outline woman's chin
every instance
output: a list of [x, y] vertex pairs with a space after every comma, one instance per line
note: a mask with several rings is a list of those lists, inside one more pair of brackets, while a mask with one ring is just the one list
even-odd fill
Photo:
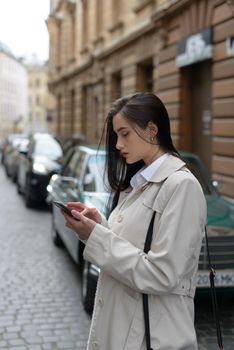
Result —
[[131, 164], [133, 164], [137, 162], [137, 160], [129, 159], [124, 160], [126, 161], [126, 163], [130, 165]]

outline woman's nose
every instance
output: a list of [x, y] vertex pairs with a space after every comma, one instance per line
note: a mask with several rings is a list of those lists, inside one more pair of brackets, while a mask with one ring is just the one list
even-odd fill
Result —
[[122, 146], [123, 147], [119, 139], [117, 139], [116, 148], [119, 150], [121, 150]]

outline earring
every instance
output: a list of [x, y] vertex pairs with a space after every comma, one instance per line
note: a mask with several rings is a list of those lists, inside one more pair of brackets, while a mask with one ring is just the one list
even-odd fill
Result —
[[154, 137], [151, 137], [151, 141], [153, 142], [154, 141]]

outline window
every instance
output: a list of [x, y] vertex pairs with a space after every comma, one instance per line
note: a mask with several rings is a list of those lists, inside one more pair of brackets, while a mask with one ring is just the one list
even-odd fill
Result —
[[153, 64], [152, 59], [151, 59], [147, 61], [139, 64], [137, 67], [137, 90], [140, 91], [145, 91], [152, 92], [153, 90]]
[[36, 105], [39, 106], [40, 104], [40, 96], [38, 94], [36, 97]]
[[50, 137], [44, 136], [46, 137], [41, 137], [36, 140], [35, 145], [34, 154], [47, 157], [50, 159], [55, 160], [61, 157], [62, 157], [63, 154], [62, 149], [59, 143], [54, 139]]
[[74, 177], [78, 179], [81, 179], [82, 173], [84, 169], [84, 164], [86, 156], [86, 153], [82, 153], [84, 152], [80, 153], [79, 161], [77, 163], [75, 171]]
[[69, 161], [64, 169], [63, 174], [63, 176], [68, 176], [75, 177], [76, 169], [77, 164], [79, 159], [80, 159], [80, 152], [75, 151], [71, 157]]
[[83, 9], [82, 16], [82, 48], [83, 50], [86, 46], [88, 38], [88, 4], [87, 0], [83, 0], [82, 3], [82, 11]]
[[96, 1], [96, 7], [97, 5], [96, 12], [96, 32], [97, 36], [99, 35], [102, 30], [103, 20], [103, 0], [98, 0], [100, 1]]
[[103, 155], [94, 155], [89, 158], [85, 172], [85, 174], [84, 181], [88, 181], [84, 184], [84, 191], [93, 192], [97, 191], [98, 192], [104, 193], [105, 191], [104, 186], [105, 182], [104, 178], [104, 174], [105, 156]]
[[121, 96], [122, 84], [122, 79], [121, 72], [117, 72], [112, 75], [112, 100], [115, 100]]

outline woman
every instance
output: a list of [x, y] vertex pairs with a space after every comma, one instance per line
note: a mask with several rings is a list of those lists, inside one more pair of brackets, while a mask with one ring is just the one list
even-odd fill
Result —
[[[142, 297], [142, 293], [149, 294], [149, 308], [152, 348], [163, 350], [197, 350], [197, 344], [194, 326], [194, 305], [193, 301], [197, 267], [206, 218], [206, 206], [204, 196], [200, 185], [181, 159], [173, 145], [170, 132], [169, 118], [165, 107], [159, 98], [150, 93], [135, 93], [137, 94], [121, 98], [114, 103], [107, 117], [106, 128], [107, 171], [109, 183], [114, 194], [111, 213], [107, 223], [95, 208], [88, 208], [80, 203], [68, 203], [67, 206], [80, 221], [76, 221], [64, 214], [68, 226], [77, 233], [80, 239], [85, 241], [84, 258], [100, 267], [101, 271], [98, 284], [90, 333], [87, 349], [116, 350], [146, 350]], [[151, 249], [146, 255], [143, 250], [148, 227], [154, 212], [156, 212], [154, 223]]]

